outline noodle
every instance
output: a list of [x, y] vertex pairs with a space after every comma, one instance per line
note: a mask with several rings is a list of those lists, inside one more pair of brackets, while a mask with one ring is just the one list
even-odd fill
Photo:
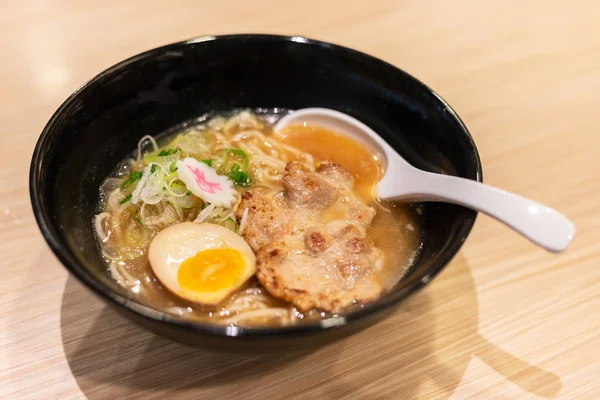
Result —
[[156, 141], [152, 136], [148, 135], [142, 137], [139, 142], [138, 145], [138, 149], [137, 158], [138, 162], [141, 161], [143, 147], [143, 143], [146, 141], [150, 141], [153, 147], [154, 152], [158, 151], [158, 146]]
[[117, 268], [117, 265], [113, 262], [112, 261], [109, 265], [109, 270], [113, 278], [114, 279], [118, 282], [121, 283], [121, 282], [125, 283], [125, 279], [120, 273]]
[[118, 264], [117, 265], [117, 269], [121, 275], [125, 278], [126, 282], [130, 285], [134, 285], [140, 282], [137, 280], [128, 272], [127, 271], [121, 263]]
[[236, 134], [232, 137], [232, 141], [237, 142], [242, 140], [246, 140], [251, 138], [255, 138], [263, 142], [266, 142], [267, 140], [265, 136], [262, 132], [255, 130], [249, 130], [245, 131], [242, 131]]
[[103, 229], [102, 226], [103, 221], [107, 218], [110, 218], [111, 214], [107, 212], [102, 212], [104, 213], [98, 214], [95, 218], [95, 230], [98, 237], [101, 241], [101, 242], [105, 242], [107, 241], [109, 237], [109, 233], [105, 234]]
[[245, 294], [235, 299], [230, 303], [232, 304], [236, 304], [240, 302], [241, 301], [253, 301], [264, 302], [266, 297], [262, 294]]
[[237, 324], [241, 321], [250, 319], [254, 320], [267, 319], [283, 318], [283, 316], [289, 313], [289, 310], [285, 308], [277, 308], [274, 307], [266, 309], [247, 311], [244, 312], [229, 318], [222, 319], [220, 322], [226, 324]]
[[254, 158], [254, 162], [259, 163], [261, 167], [262, 166], [267, 166], [279, 171], [283, 170], [286, 166], [286, 162], [283, 161], [269, 156], [255, 156]]

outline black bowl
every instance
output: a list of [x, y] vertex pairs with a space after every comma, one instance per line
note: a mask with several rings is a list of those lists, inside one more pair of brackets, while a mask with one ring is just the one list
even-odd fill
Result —
[[454, 205], [427, 203], [423, 248], [414, 268], [393, 290], [374, 303], [336, 319], [282, 328], [236, 328], [191, 322], [132, 301], [126, 291], [109, 277], [94, 236], [92, 220], [96, 212], [100, 184], [132, 150], [143, 135], [154, 135], [207, 113], [243, 108], [259, 109], [321, 107], [336, 109], [358, 118], [375, 130], [415, 166], [429, 171], [442, 172], [481, 181], [481, 166], [475, 145], [465, 126], [451, 108], [436, 93], [407, 73], [374, 57], [343, 47], [304, 38], [267, 35], [227, 35], [215, 37], [203, 37], [157, 48], [128, 59], [101, 73], [73, 94], [55, 113], [42, 132], [33, 155], [30, 174], [30, 190], [33, 209], [41, 231], [52, 250], [70, 272], [101, 298], [127, 317], [156, 332], [179, 341], [213, 348], [262, 350], [276, 347], [295, 348], [320, 344], [348, 334], [372, 323], [391, 311], [404, 299], [432, 280], [457, 252], [466, 238], [476, 218], [475, 212]]

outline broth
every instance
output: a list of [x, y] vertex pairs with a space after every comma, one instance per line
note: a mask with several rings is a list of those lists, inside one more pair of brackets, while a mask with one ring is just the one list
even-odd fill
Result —
[[373, 188], [382, 176], [382, 167], [378, 155], [373, 154], [366, 149], [364, 145], [354, 140], [325, 128], [313, 126], [292, 125], [283, 129], [281, 133], [283, 142], [313, 155], [316, 161], [329, 161], [343, 166], [355, 179], [354, 190], [362, 200], [368, 203], [374, 200]]
[[[331, 161], [344, 167], [355, 178], [355, 193], [362, 201], [375, 207], [375, 217], [367, 233], [369, 238], [385, 255], [384, 267], [376, 277], [386, 289], [392, 287], [413, 264], [421, 241], [419, 215], [414, 207], [408, 204], [392, 204], [378, 201], [373, 194], [375, 185], [382, 175], [381, 164], [376, 155], [371, 154], [359, 143], [326, 129], [297, 126], [288, 127], [282, 133], [274, 133], [270, 130], [277, 119], [276, 115], [261, 115], [256, 122], [228, 126], [234, 118], [221, 117], [173, 131], [161, 137], [162, 149], [179, 145], [190, 155], [196, 147], [186, 147], [191, 138], [205, 138], [206, 147], [199, 150], [214, 154], [224, 147], [236, 147], [244, 150], [251, 160], [247, 170], [255, 186], [263, 186], [275, 192], [282, 189], [278, 180], [282, 171], [281, 164], [290, 161], [298, 161], [314, 165], [321, 161]], [[323, 318], [331, 315], [317, 310], [299, 312], [292, 304], [271, 296], [254, 277], [216, 306], [203, 305], [189, 302], [171, 293], [158, 281], [148, 261], [147, 250], [150, 241], [161, 229], [140, 222], [140, 207], [144, 222], [162, 218], [170, 212], [168, 206], [161, 208], [161, 203], [139, 207], [125, 203], [116, 205], [124, 200], [122, 185], [132, 178], [131, 172], [142, 169], [141, 159], [134, 154], [108, 179], [101, 191], [100, 213], [96, 220], [96, 229], [100, 230], [99, 241], [111, 275], [123, 286], [130, 290], [131, 296], [141, 303], [156, 309], [191, 319], [231, 325], [285, 325]], [[192, 221], [202, 212], [206, 203], [183, 198], [189, 202], [167, 225], [183, 221]], [[323, 213], [323, 218], [335, 219], [336, 210], [332, 208]], [[219, 221], [226, 215], [217, 215], [211, 222]], [[236, 187], [239, 196], [247, 189]], [[116, 222], [114, 209], [121, 210]], [[118, 191], [121, 197], [114, 195]]]

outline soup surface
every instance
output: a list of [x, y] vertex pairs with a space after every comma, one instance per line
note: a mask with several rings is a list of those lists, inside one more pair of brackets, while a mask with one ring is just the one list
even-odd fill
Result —
[[361, 144], [338, 133], [314, 126], [291, 126], [278, 133], [271, 129], [279, 116], [242, 111], [212, 118], [165, 134], [158, 138], [144, 137], [133, 155], [122, 163], [101, 187], [99, 212], [94, 222], [101, 249], [111, 275], [139, 302], [150, 307], [187, 318], [223, 324], [248, 326], [287, 325], [336, 315], [371, 302], [400, 280], [413, 263], [420, 247], [420, 209], [408, 204], [384, 203], [375, 198], [374, 187], [382, 175], [380, 159]]

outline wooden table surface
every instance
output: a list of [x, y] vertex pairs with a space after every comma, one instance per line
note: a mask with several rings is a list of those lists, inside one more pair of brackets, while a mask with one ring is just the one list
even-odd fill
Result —
[[[310, 0], [294, 2], [264, 0], [176, 1], [4, 1], [0, 13], [0, 266], [0, 399], [125, 398], [314, 399], [600, 399], [600, 188], [600, 3], [596, 1], [445, 1], [374, 0], [361, 2]], [[116, 315], [68, 275], [43, 242], [30, 209], [27, 183], [30, 157], [37, 137], [52, 113], [71, 92], [97, 73], [127, 57], [153, 47], [199, 35], [243, 32], [301, 34], [363, 50], [407, 70], [437, 90], [460, 114], [472, 132], [481, 154], [486, 182], [527, 196], [559, 209], [574, 221], [579, 231], [568, 251], [552, 256], [486, 216], [480, 216], [462, 251], [434, 282], [389, 319], [354, 336], [313, 352], [273, 357], [217, 354], [184, 347], [148, 333]]]

